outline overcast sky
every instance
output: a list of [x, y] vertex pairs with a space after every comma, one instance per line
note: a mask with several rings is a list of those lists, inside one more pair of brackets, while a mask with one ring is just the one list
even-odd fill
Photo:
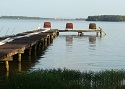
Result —
[[6, 16], [4, 15], [11, 16], [28, 16], [43, 17], [54, 18], [58, 17], [65, 18], [87, 18], [88, 16], [97, 15], [125, 15], [125, 0], [1, 0], [0, 5], [0, 16]]

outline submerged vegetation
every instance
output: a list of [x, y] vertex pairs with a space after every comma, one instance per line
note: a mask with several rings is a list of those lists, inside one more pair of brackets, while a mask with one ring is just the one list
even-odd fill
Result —
[[87, 16], [89, 17], [85, 20], [88, 21], [106, 21], [119, 22], [125, 21], [125, 16], [119, 15], [102, 15], [98, 16]]
[[62, 69], [50, 69], [48, 70], [38, 70], [30, 72], [23, 73], [9, 76], [7, 79], [6, 78], [2, 84], [1, 83], [0, 89], [124, 89], [125, 87], [124, 88], [125, 80], [124, 82], [125, 76], [125, 71], [123, 70], [108, 70], [96, 72], [89, 71], [83, 72], [78, 71], [74, 70]]

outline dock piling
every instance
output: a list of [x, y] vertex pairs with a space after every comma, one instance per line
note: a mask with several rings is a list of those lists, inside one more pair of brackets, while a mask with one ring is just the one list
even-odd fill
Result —
[[[52, 29], [48, 30], [44, 29], [35, 30], [35, 31], [24, 32], [16, 35], [18, 38], [14, 37], [15, 39], [13, 41], [9, 42], [5, 43], [7, 44], [0, 45], [1, 46], [0, 49], [0, 61], [5, 61], [6, 71], [9, 71], [9, 63], [8, 61], [12, 60], [14, 57], [15, 55], [17, 60], [18, 58], [19, 63], [18, 68], [19, 66], [19, 71], [21, 71], [21, 57], [25, 50], [25, 54], [29, 56], [30, 58], [32, 54], [35, 55], [36, 55], [36, 50], [43, 49], [41, 50], [45, 50], [50, 43], [52, 43], [54, 38], [58, 36], [60, 32], [77, 32], [79, 36], [83, 36], [84, 34], [82, 33], [87, 32], [96, 32], [97, 37], [99, 34], [99, 32], [101, 37], [103, 32], [106, 36], [106, 34], [101, 28], [97, 29], [96, 28], [96, 24], [91, 24], [90, 27], [92, 29], [86, 30], [73, 30], [73, 26], [73, 24], [71, 23], [67, 23], [66, 25], [66, 29], [64, 30]], [[51, 28], [51, 24], [50, 22], [46, 22], [45, 24], [44, 22], [44, 28]], [[8, 38], [11, 38], [11, 36], [8, 36]], [[36, 33], [38, 32], [38, 34], [34, 34]], [[30, 35], [31, 36], [28, 36], [26, 35]], [[72, 29], [72, 30], [70, 30], [68, 29]], [[31, 35], [32, 33], [34, 35]], [[19, 36], [20, 36], [19, 39], [18, 36]], [[9, 49], [9, 53], [8, 51]], [[45, 31], [42, 31], [43, 30]]]
[[8, 73], [9, 69], [9, 63], [10, 62], [6, 61], [5, 62], [6, 69], [5, 69]]
[[84, 34], [82, 32], [78, 32], [78, 36], [83, 36]]
[[27, 49], [28, 51], [28, 55], [31, 56], [31, 52], [32, 48], [30, 47], [31, 48]]
[[18, 61], [21, 62], [21, 53], [18, 53]]

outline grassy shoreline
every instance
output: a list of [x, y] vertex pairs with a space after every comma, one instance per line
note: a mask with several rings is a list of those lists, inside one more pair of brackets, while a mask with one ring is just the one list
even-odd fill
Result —
[[62, 69], [48, 69], [44, 70], [40, 69], [42, 70], [38, 70], [30, 72], [25, 72], [20, 74], [16, 74], [8, 77], [8, 78], [4, 80], [2, 85], [1, 85], [0, 89], [124, 89], [125, 77], [125, 70], [108, 70], [96, 72], [91, 71], [85, 72], [81, 72], [76, 70]]

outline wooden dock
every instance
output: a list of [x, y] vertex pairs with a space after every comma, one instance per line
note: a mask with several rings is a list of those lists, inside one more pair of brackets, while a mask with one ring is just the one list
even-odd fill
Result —
[[52, 29], [45, 32], [43, 31], [45, 30], [42, 29], [38, 30], [32, 31], [20, 33], [16, 35], [12, 36], [2, 37], [0, 37], [0, 41], [4, 42], [4, 41], [8, 40], [10, 42], [6, 42], [5, 44], [0, 45], [0, 61], [5, 61], [6, 66], [6, 70], [9, 70], [9, 62], [7, 61], [11, 61], [13, 60], [13, 56], [16, 55], [18, 55], [18, 59], [20, 63], [21, 59], [21, 54], [31, 55], [32, 53], [30, 52], [34, 52], [41, 47], [46, 47], [52, 42], [55, 37], [59, 35], [59, 33], [57, 29]]
[[104, 35], [102, 34], [106, 35], [106, 33], [100, 28], [98, 29], [94, 29], [82, 30], [59, 30], [59, 32], [77, 32], [79, 36], [80, 34], [80, 36], [83, 35], [84, 32], [96, 32], [97, 37], [100, 33], [100, 36]]
[[6, 66], [5, 67], [8, 72], [9, 68], [9, 61], [12, 61], [14, 56], [16, 55], [18, 57], [18, 61], [21, 62], [21, 55], [24, 54], [31, 56], [33, 54], [35, 54], [36, 50], [43, 48], [45, 48], [52, 42], [55, 37], [59, 35], [59, 32], [78, 32], [78, 35], [83, 35], [83, 32], [96, 32], [98, 37], [99, 32], [101, 37], [103, 32], [105, 36], [106, 34], [100, 27], [99, 29], [95, 29], [81, 30], [62, 30], [54, 29], [48, 30], [42, 29], [31, 31], [21, 33], [11, 36], [0, 37], [0, 61], [4, 61]]

